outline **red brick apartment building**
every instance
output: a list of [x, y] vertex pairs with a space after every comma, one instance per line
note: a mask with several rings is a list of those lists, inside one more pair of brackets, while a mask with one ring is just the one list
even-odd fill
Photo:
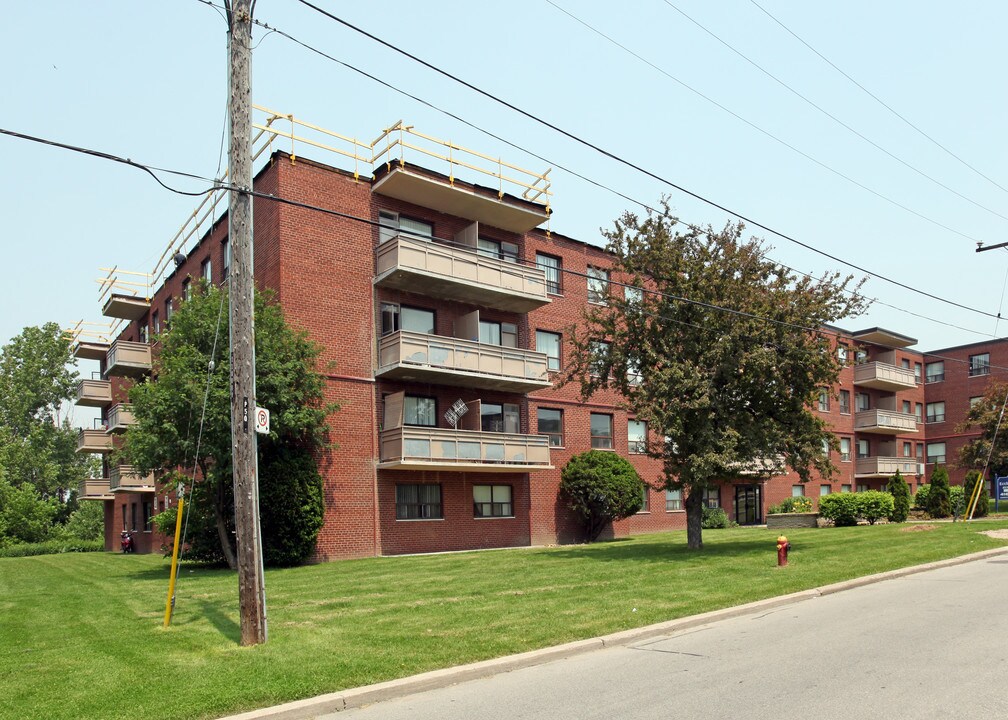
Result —
[[[591, 302], [605, 301], [611, 263], [603, 249], [541, 228], [550, 215], [547, 175], [531, 175], [514, 195], [504, 191], [504, 176], [519, 170], [499, 165], [493, 189], [427, 170], [389, 154], [370, 177], [275, 151], [255, 178], [255, 190], [351, 216], [341, 217], [258, 198], [254, 202], [254, 273], [258, 286], [274, 290], [290, 324], [304, 329], [322, 346], [328, 398], [342, 405], [328, 420], [339, 448], [323, 461], [325, 520], [318, 539], [318, 559], [559, 543], [578, 540], [578, 527], [558, 492], [561, 470], [571, 456], [591, 448], [610, 449], [627, 457], [645, 480], [658, 485], [661, 464], [639, 452], [648, 427], [620, 408], [617, 395], [605, 391], [582, 403], [575, 385], [556, 386], [565, 358], [565, 334]], [[914, 486], [924, 480], [925, 408], [924, 355], [907, 348], [916, 341], [880, 328], [841, 334], [835, 350], [847, 362], [837, 388], [825, 389], [816, 406], [839, 436], [838, 475], [831, 480], [801, 485], [793, 475], [728, 481], [705, 498], [743, 525], [763, 523], [767, 507], [793, 494], [823, 494], [881, 487], [898, 468]], [[105, 454], [105, 479], [82, 482], [80, 497], [104, 502], [107, 548], [115, 549], [121, 529], [135, 530], [139, 552], [157, 551], [164, 539], [153, 532], [149, 518], [174, 500], [128, 466], [109, 466], [109, 453], [132, 418], [125, 390], [152, 368], [152, 347], [195, 278], [224, 283], [228, 274], [227, 217], [201, 232], [176, 269], [163, 271], [157, 286], [133, 294], [112, 283], [102, 299], [104, 315], [121, 320], [120, 331], [103, 342], [79, 341], [75, 356], [99, 361], [97, 379], [80, 381], [77, 403], [102, 408], [101, 428], [81, 430], [79, 451]], [[641, 512], [612, 527], [617, 536], [686, 526], [680, 493], [649, 488]]]

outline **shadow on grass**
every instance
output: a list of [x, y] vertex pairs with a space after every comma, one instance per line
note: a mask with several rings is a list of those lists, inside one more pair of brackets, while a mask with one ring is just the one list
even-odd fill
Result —
[[[178, 569], [179, 579], [196, 573], [204, 577], [222, 575], [234, 575], [236, 571], [195, 563], [181, 563]], [[167, 559], [164, 564], [154, 567], [138, 568], [125, 573], [131, 578], [137, 580], [169, 580], [171, 564]]]
[[[588, 561], [621, 562], [633, 561], [655, 563], [659, 562], [701, 560], [722, 556], [732, 556], [753, 555], [767, 550], [767, 543], [762, 539], [746, 540], [707, 543], [702, 549], [696, 550], [689, 549], [684, 542], [653, 543], [634, 543], [606, 542], [563, 548], [552, 549], [543, 555], [545, 559], [566, 561], [578, 559]], [[776, 548], [772, 545], [771, 549], [776, 553]]]
[[206, 600], [199, 601], [200, 608], [200, 612], [221, 635], [235, 643], [239, 643], [241, 636], [239, 624], [216, 604]]

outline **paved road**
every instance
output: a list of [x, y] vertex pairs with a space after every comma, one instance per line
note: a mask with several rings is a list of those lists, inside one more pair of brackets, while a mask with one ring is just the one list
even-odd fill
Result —
[[1002, 556], [861, 587], [749, 616], [716, 622], [667, 637], [653, 638], [628, 647], [616, 647], [326, 716], [330, 720], [449, 720], [546, 718], [553, 720], [688, 718], [970, 718], [1008, 718], [1008, 556]]

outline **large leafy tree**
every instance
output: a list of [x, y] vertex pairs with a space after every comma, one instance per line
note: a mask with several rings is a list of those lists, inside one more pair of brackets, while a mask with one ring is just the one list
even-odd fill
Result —
[[15, 488], [30, 486], [41, 499], [66, 500], [69, 489], [76, 486], [80, 479], [89, 475], [91, 458], [76, 455], [76, 435], [63, 413], [64, 404], [70, 400], [77, 378], [69, 339], [56, 323], [27, 327], [0, 350], [0, 467], [4, 468], [8, 483]]
[[643, 217], [626, 212], [605, 235], [614, 264], [612, 278], [637, 290], [612, 287], [606, 304], [591, 305], [573, 336], [568, 378], [579, 381], [584, 398], [604, 388], [618, 389], [628, 410], [649, 424], [648, 455], [663, 460], [665, 488], [685, 490], [689, 548], [702, 548], [702, 491], [755, 470], [793, 468], [804, 482], [816, 472], [825, 477], [835, 470], [823, 450], [824, 441], [834, 447], [837, 442], [823, 420], [810, 411], [810, 404], [821, 388], [834, 386], [840, 369], [826, 325], [862, 312], [866, 305], [852, 279], [829, 273], [818, 279], [798, 275], [767, 258], [768, 247], [757, 239], [743, 240], [743, 225], [729, 225], [722, 229], [690, 227], [681, 230], [664, 202], [661, 210]]
[[955, 430], [959, 433], [974, 433], [979, 431], [979, 436], [960, 448], [957, 465], [960, 468], [981, 470], [986, 466], [1003, 476], [1008, 469], [1008, 413], [1003, 413], [1003, 409], [1008, 401], [1008, 383], [993, 381], [988, 386], [982, 400], [972, 404], [965, 419]]
[[[194, 541], [194, 547], [203, 548], [202, 559], [222, 559], [235, 568], [231, 422], [229, 389], [228, 306], [227, 292], [210, 285], [193, 294], [173, 315], [171, 328], [159, 337], [160, 347], [151, 376], [129, 390], [136, 422], [127, 432], [123, 455], [143, 473], [154, 472], [163, 482], [172, 483], [196, 471], [196, 487], [190, 498], [196, 533], [202, 529], [216, 535], [216, 552], [208, 550], [213, 544], [207, 536]], [[288, 458], [295, 450], [314, 458], [325, 448], [327, 431], [326, 415], [337, 408], [324, 402], [324, 379], [316, 367], [320, 349], [305, 334], [288, 327], [281, 309], [269, 293], [257, 292], [255, 300], [256, 403], [271, 410], [270, 434], [259, 436], [260, 477], [269, 476], [268, 465], [276, 457]], [[283, 517], [294, 526], [269, 530], [304, 538], [305, 528], [297, 523], [308, 523], [312, 544], [322, 522], [315, 513], [299, 517], [290, 513]], [[313, 485], [299, 476], [289, 490], [314, 497], [321, 492], [321, 480], [316, 471]]]

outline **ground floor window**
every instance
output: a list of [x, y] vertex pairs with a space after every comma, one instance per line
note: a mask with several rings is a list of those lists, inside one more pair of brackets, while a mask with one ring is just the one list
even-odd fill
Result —
[[666, 512], [677, 511], [682, 510], [682, 490], [666, 490]]
[[703, 502], [705, 506], [712, 509], [721, 507], [720, 498], [720, 488], [705, 488], [703, 496]]
[[145, 500], [143, 503], [143, 511], [144, 531], [149, 533], [152, 529], [153, 503], [149, 500]]
[[396, 519], [400, 520], [417, 519], [439, 519], [443, 517], [441, 488], [440, 484], [396, 484]]
[[512, 486], [508, 485], [473, 485], [474, 518], [498, 517], [513, 517]]

